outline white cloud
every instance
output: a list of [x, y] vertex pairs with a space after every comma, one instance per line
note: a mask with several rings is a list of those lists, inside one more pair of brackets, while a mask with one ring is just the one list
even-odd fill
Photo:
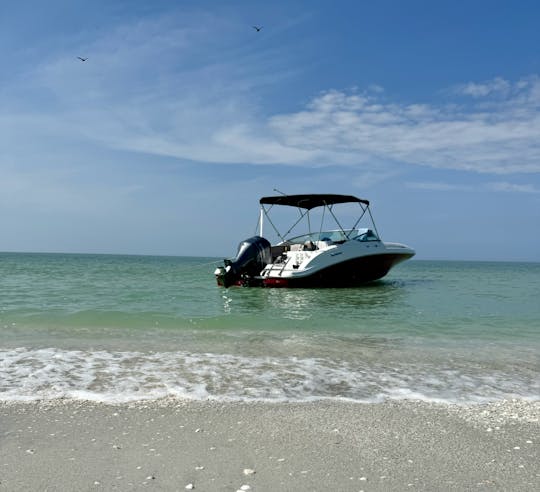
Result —
[[457, 88], [457, 92], [474, 97], [485, 97], [489, 95], [498, 94], [507, 95], [511, 88], [511, 84], [507, 81], [499, 77], [495, 78], [495, 79], [482, 83], [469, 82], [469, 83], [462, 85]]
[[[499, 174], [540, 173], [540, 77], [534, 76], [513, 82], [500, 78], [480, 83], [472, 82], [460, 86], [459, 93], [474, 97], [466, 105], [392, 101], [382, 87], [373, 84], [366, 92], [329, 90], [318, 95], [297, 111], [274, 111], [263, 96], [271, 93], [270, 87], [294, 73], [291, 50], [287, 46], [280, 50], [245, 44], [234, 25], [224, 19], [209, 16], [186, 19], [180, 26], [169, 19], [161, 18], [121, 27], [80, 49], [90, 59], [82, 64], [70, 53], [45, 62], [0, 95], [0, 102], [5, 109], [0, 122], [0, 138], [5, 140], [4, 148], [13, 149], [13, 142], [23, 142], [32, 127], [32, 137], [47, 145], [47, 135], [74, 141], [79, 140], [106, 148], [212, 163], [281, 164], [295, 166], [351, 166], [362, 172], [385, 173], [389, 165], [404, 163], [435, 168]], [[37, 104], [26, 102], [27, 94], [37, 94], [49, 102]], [[218, 40], [213, 35], [217, 24], [223, 36]], [[26, 126], [25, 121], [40, 121], [39, 125]], [[29, 151], [22, 144], [18, 151]]]
[[498, 77], [491, 80], [479, 83], [471, 82], [454, 87], [449, 93], [460, 95], [470, 96], [476, 99], [484, 99], [484, 107], [490, 107], [489, 102], [493, 102], [492, 111], [503, 106], [504, 101], [512, 105], [516, 104], [521, 105], [528, 104], [536, 107], [540, 105], [540, 77], [537, 75], [531, 75], [514, 82]]
[[517, 93], [498, 103], [493, 102], [490, 108], [480, 107], [437, 106], [424, 104], [402, 104], [382, 101], [372, 95], [349, 94], [341, 91], [329, 91], [315, 98], [302, 111], [278, 114], [256, 121], [245, 106], [238, 102], [238, 112], [228, 114], [221, 123], [199, 126], [199, 137], [189, 141], [189, 145], [168, 147], [166, 142], [181, 141], [182, 122], [167, 135], [162, 133], [148, 146], [147, 151], [162, 151], [173, 156], [213, 162], [241, 162], [255, 164], [279, 164], [320, 166], [333, 164], [355, 166], [378, 162], [401, 162], [438, 168], [501, 174], [514, 173], [540, 173], [540, 113], [534, 105], [540, 85], [534, 80]]
[[490, 182], [474, 185], [455, 183], [420, 181], [408, 182], [404, 184], [409, 188], [420, 190], [443, 192], [445, 191], [462, 192], [499, 192], [522, 193], [532, 193], [536, 194], [540, 193], [540, 189], [531, 184], [520, 184], [505, 182]]
[[408, 182], [405, 183], [408, 188], [420, 190], [441, 192], [442, 191], [452, 191], [456, 192], [467, 191], [465, 192], [475, 191], [475, 187], [470, 185], [458, 184], [447, 183], [441, 182]]
[[[291, 146], [314, 149], [334, 155], [341, 161], [364, 162], [373, 158], [440, 168], [504, 174], [518, 172], [540, 173], [540, 112], [536, 106], [540, 89], [539, 78], [531, 78], [517, 91], [502, 101], [492, 101], [490, 106], [438, 106], [422, 104], [403, 104], [383, 102], [372, 96], [366, 98], [334, 91], [321, 95], [309, 105], [308, 110], [297, 113], [274, 116], [268, 122], [275, 136]], [[500, 80], [498, 86], [504, 86]]]
[[531, 184], [519, 184], [504, 182], [492, 182], [485, 185], [487, 190], [499, 192], [525, 193], [540, 193], [540, 188], [536, 187]]

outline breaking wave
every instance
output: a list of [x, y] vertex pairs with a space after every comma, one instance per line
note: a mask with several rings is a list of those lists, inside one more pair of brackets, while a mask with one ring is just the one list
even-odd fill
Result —
[[470, 366], [465, 363], [442, 366], [427, 363], [390, 363], [340, 361], [318, 357], [253, 357], [207, 353], [115, 351], [95, 350], [31, 349], [17, 348], [0, 350], [0, 401], [27, 401], [66, 398], [116, 403], [172, 397], [181, 399], [239, 401], [307, 401], [319, 399], [343, 399], [362, 402], [379, 402], [391, 399], [411, 399], [455, 403], [479, 403], [514, 398], [540, 400], [540, 385], [533, 367], [511, 375], [503, 370]]

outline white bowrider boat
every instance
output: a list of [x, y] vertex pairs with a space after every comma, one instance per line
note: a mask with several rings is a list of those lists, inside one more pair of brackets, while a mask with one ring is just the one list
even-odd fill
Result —
[[[349, 195], [327, 194], [302, 194], [265, 197], [260, 199], [259, 235], [246, 239], [240, 243], [236, 258], [224, 261], [224, 266], [216, 268], [215, 273], [218, 285], [228, 287], [233, 285], [275, 287], [347, 287], [359, 285], [382, 278], [397, 264], [414, 256], [415, 251], [404, 244], [383, 242], [379, 236], [369, 206], [369, 201]], [[297, 207], [301, 217], [282, 235], [270, 220], [269, 213], [274, 206]], [[335, 205], [354, 203], [359, 205], [359, 215], [351, 229], [343, 228], [334, 211]], [[321, 227], [315, 233], [311, 229], [310, 211], [322, 208]], [[266, 220], [274, 230], [279, 240], [274, 246], [263, 236], [263, 225]], [[307, 224], [307, 232], [293, 237], [288, 235], [301, 223]], [[338, 229], [323, 230], [325, 217], [334, 219]], [[363, 219], [369, 221], [369, 228], [357, 227]]]

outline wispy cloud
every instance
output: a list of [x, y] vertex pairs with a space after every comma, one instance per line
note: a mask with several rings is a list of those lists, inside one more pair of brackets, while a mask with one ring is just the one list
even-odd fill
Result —
[[[482, 82], [468, 82], [455, 89], [456, 95], [473, 96], [465, 104], [461, 98], [451, 103], [407, 103], [396, 100], [379, 86], [373, 86], [364, 91], [329, 90], [315, 96], [303, 107], [288, 111], [276, 109], [266, 102], [265, 96], [285, 89], [284, 81], [295, 74], [291, 47], [271, 48], [252, 36], [248, 45], [235, 23], [208, 14], [185, 18], [181, 24], [168, 18], [157, 18], [119, 27], [79, 48], [90, 59], [83, 64], [75, 60], [73, 53], [62, 53], [29, 70], [23, 81], [17, 80], [0, 94], [5, 116], [0, 119], [0, 135], [11, 135], [6, 149], [19, 142], [18, 152], [29, 151], [22, 142], [32, 127], [33, 137], [46, 146], [50, 136], [112, 149], [209, 163], [284, 164], [294, 166], [351, 166], [365, 173], [386, 174], [389, 167], [402, 164], [497, 174], [540, 173], [540, 77], [534, 76], [513, 82], [500, 78]], [[217, 25], [221, 34], [218, 40], [213, 35]]]
[[531, 105], [537, 109], [540, 105], [540, 77], [537, 75], [533, 75], [516, 81], [510, 81], [499, 77], [483, 82], [470, 82], [453, 87], [449, 92], [459, 95], [470, 96], [477, 99], [484, 99], [486, 103], [493, 100], [500, 104], [502, 100], [506, 99], [508, 103], [520, 105], [526, 104]]
[[456, 92], [473, 97], [484, 97], [495, 94], [506, 95], [511, 91], [511, 84], [506, 80], [499, 77], [483, 83], [470, 82], [456, 87]]
[[494, 192], [517, 193], [527, 193], [540, 194], [540, 188], [530, 184], [521, 184], [506, 182], [488, 182], [475, 185], [460, 183], [432, 182], [428, 181], [412, 181], [404, 183], [408, 188], [420, 190], [442, 192], [448, 191], [453, 192]]
[[419, 181], [412, 182], [405, 182], [406, 187], [413, 189], [420, 190], [442, 192], [450, 191], [451, 192], [468, 192], [475, 191], [475, 187], [470, 185], [462, 184], [457, 184], [441, 182]]
[[[128, 124], [117, 116], [109, 123], [116, 128], [93, 134], [113, 146], [133, 150], [207, 162], [324, 166], [331, 164], [377, 167], [377, 162], [405, 163], [436, 168], [500, 174], [540, 172], [540, 114], [537, 101], [540, 90], [540, 82], [533, 78], [519, 92], [499, 101], [490, 101], [490, 106], [472, 106], [412, 104], [402, 104], [381, 98], [379, 93], [348, 93], [341, 91], [329, 91], [314, 98], [302, 111], [262, 116], [252, 105], [252, 94], [248, 91], [240, 98], [237, 93], [223, 94], [223, 98], [211, 96], [208, 91], [202, 99], [192, 95], [187, 99], [166, 104], [162, 101], [138, 102], [136, 114], [129, 108], [117, 109], [116, 114], [130, 115]], [[160, 126], [151, 125], [157, 109], [163, 115]]]
[[[118, 27], [75, 49], [89, 57], [86, 63], [79, 62], [72, 51], [58, 54], [28, 69], [24, 75], [3, 88], [0, 99], [4, 111], [0, 121], [0, 136], [10, 134], [12, 138], [6, 140], [7, 147], [14, 148], [10, 142], [25, 139], [29, 133], [46, 143], [47, 137], [54, 136], [68, 141], [79, 140], [103, 147], [204, 162], [264, 162], [278, 155], [293, 162], [304, 160], [302, 149], [286, 148], [277, 140], [262, 138], [263, 133], [258, 131], [261, 94], [273, 85], [287, 79], [295, 70], [287, 52], [267, 46], [254, 35], [249, 25], [242, 30], [238, 23], [207, 14], [190, 14], [181, 18], [161, 17]], [[245, 133], [249, 134], [249, 145], [242, 140]]]
[[489, 183], [486, 183], [485, 187], [487, 190], [499, 192], [524, 193], [532, 193], [536, 194], [540, 193], [540, 188], [537, 187], [531, 184], [520, 184], [504, 182], [493, 182]]
[[[279, 138], [292, 147], [307, 148], [332, 155], [338, 162], [362, 163], [375, 159], [449, 169], [501, 174], [519, 172], [540, 173], [540, 78], [533, 77], [513, 85], [515, 89], [504, 100], [494, 99], [477, 104], [457, 105], [402, 104], [382, 99], [376, 95], [347, 94], [341, 91], [331, 91], [316, 97], [305, 110], [292, 114], [276, 115], [269, 120], [269, 126]], [[496, 85], [501, 87], [505, 85], [499, 80]]]

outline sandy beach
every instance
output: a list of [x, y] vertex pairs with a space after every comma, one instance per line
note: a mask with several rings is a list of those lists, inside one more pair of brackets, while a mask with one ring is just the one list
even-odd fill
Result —
[[109, 405], [58, 399], [54, 402], [4, 403], [0, 405], [0, 490], [13, 491], [124, 490], [283, 491], [494, 490], [532, 491], [540, 488], [540, 404], [517, 401], [464, 407], [406, 401], [369, 404], [338, 402], [319, 402], [298, 404], [155, 401], [120, 405]]

